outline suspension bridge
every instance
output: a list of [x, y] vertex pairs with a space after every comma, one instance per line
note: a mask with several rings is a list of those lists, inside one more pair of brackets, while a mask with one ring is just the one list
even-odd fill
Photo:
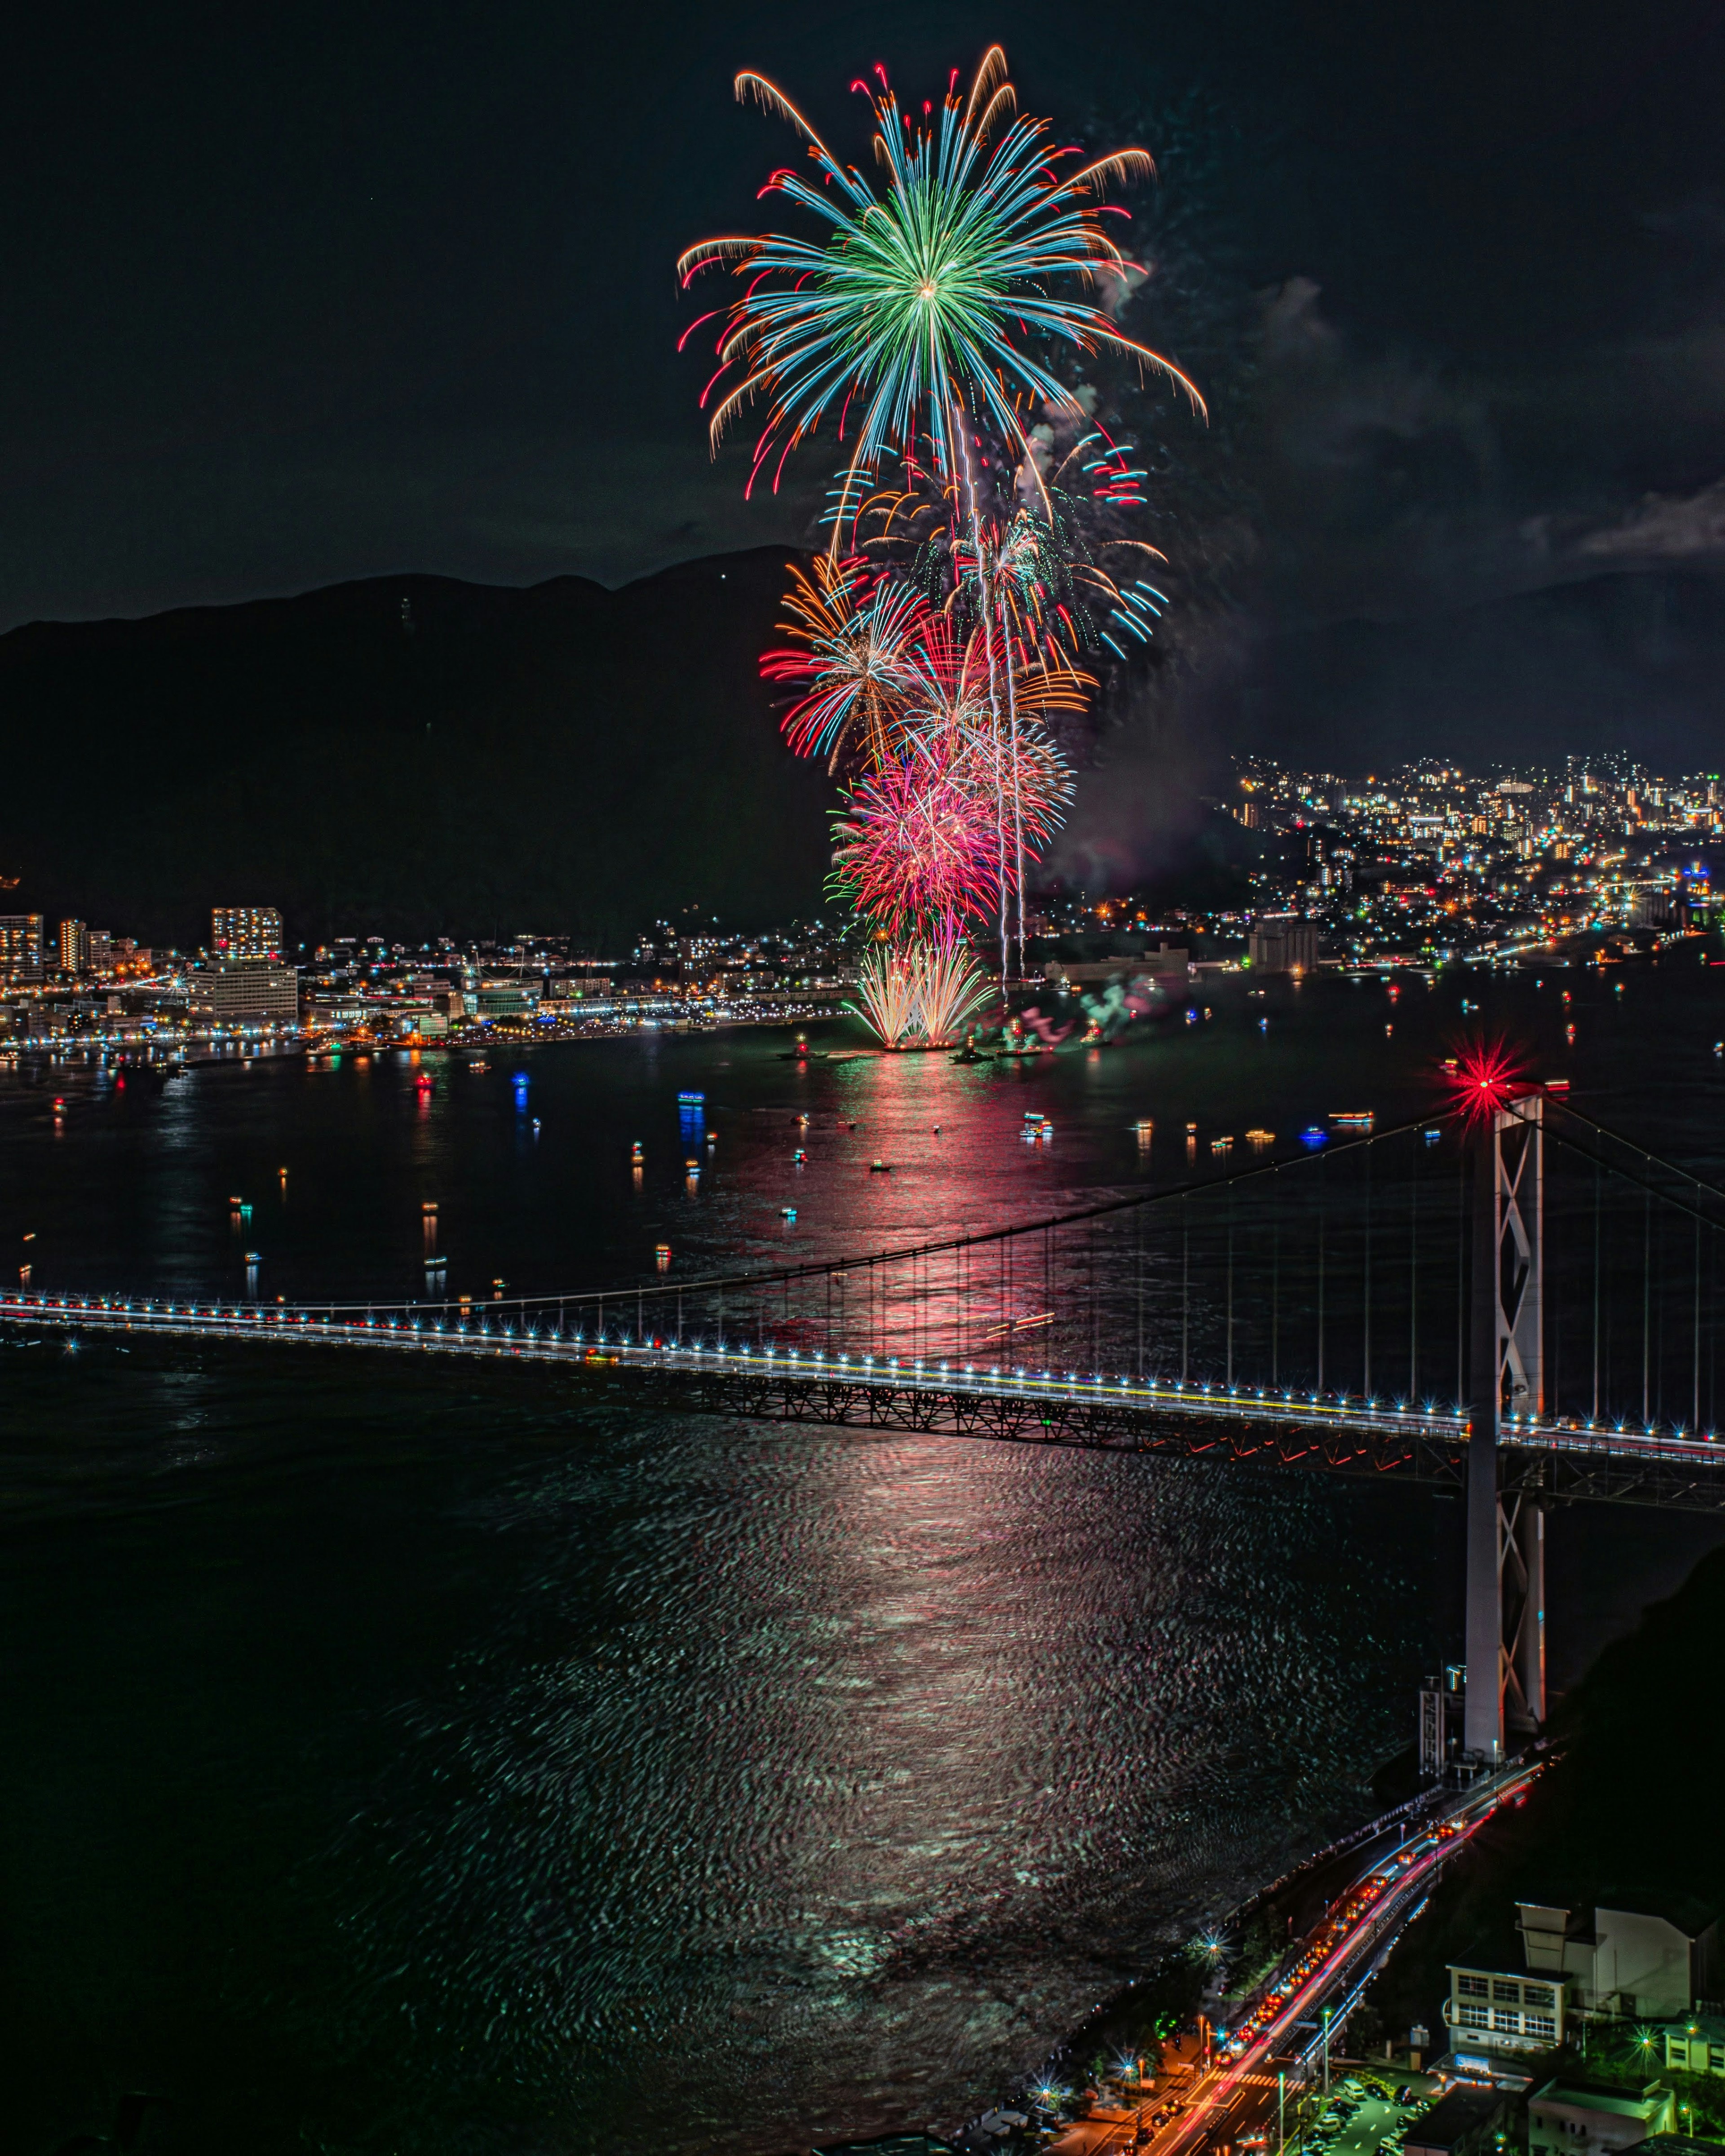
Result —
[[[1029, 1224], [824, 1261], [688, 1281], [660, 1277], [577, 1295], [301, 1302], [0, 1293], [0, 1322], [64, 1330], [329, 1345], [561, 1364], [649, 1404], [753, 1419], [1310, 1468], [1447, 1487], [1466, 1501], [1467, 1633], [1461, 1756], [1490, 1765], [1545, 1720], [1543, 1531], [1549, 1508], [1582, 1499], [1725, 1512], [1725, 1446], [1715, 1435], [1725, 1192], [1623, 1138], [1547, 1091], [1489, 1082], [1467, 1111], [1419, 1120], [1203, 1178], [1189, 1138], [1189, 1178]], [[1441, 1748], [1430, 1705], [1423, 1748]]]

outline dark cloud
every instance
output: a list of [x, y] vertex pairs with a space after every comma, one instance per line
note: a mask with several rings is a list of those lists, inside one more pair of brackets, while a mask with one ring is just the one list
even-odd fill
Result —
[[[1182, 624], [1160, 670], [1142, 670], [1084, 778], [1053, 864], [1086, 888], [1122, 888], [1196, 861], [1203, 837], [1199, 796], [1223, 777], [1228, 752], [1249, 747], [1342, 771], [1430, 752], [1486, 763], [1625, 747], [1664, 767], [1712, 767], [1725, 732], [1725, 485], [1717, 478], [1725, 333], [1709, 316], [1722, 294], [1709, 271], [1690, 290], [1697, 319], [1681, 326], [1455, 358], [1343, 325], [1313, 276], [1291, 275], [1255, 295], [1251, 396], [1234, 454], [1250, 475], [1250, 543], [1233, 548], [1230, 603], [1219, 614]], [[1699, 483], [1681, 491], [1648, 488], [1648, 475], [1696, 469]], [[1180, 536], [1185, 546], [1207, 548], [1214, 529], [1195, 516]]]
[[1720, 480], [1686, 499], [1649, 494], [1631, 514], [1613, 526], [1586, 533], [1575, 542], [1574, 553], [1585, 562], [1712, 560], [1725, 562], [1725, 480]]

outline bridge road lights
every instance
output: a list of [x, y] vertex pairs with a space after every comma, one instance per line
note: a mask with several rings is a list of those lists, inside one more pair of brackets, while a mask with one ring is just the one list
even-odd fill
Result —
[[1543, 1094], [1532, 1092], [1488, 1108], [1476, 1131], [1468, 1362], [1471, 1424], [1467, 1454], [1465, 1753], [1491, 1766], [1504, 1758], [1506, 1728], [1524, 1735], [1538, 1730], [1545, 1717], [1543, 1511], [1537, 1498], [1521, 1494], [1507, 1507], [1502, 1488], [1502, 1420], [1506, 1411], [1532, 1417], [1543, 1413]]

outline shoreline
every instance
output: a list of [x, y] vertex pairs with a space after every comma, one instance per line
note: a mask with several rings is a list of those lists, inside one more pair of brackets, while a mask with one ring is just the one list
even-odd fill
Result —
[[[1167, 1946], [1142, 1975], [1128, 1978], [1045, 2052], [1036, 2067], [1013, 2075], [996, 2099], [971, 2117], [938, 2129], [938, 2138], [962, 2148], [987, 2145], [980, 2122], [1015, 2105], [1032, 2089], [1055, 2080], [1063, 2068], [1099, 2051], [1121, 2048], [1121, 2021], [1130, 2009], [1139, 2014], [1155, 2005], [1158, 1990], [1168, 1999], [1189, 1994], [1191, 2012], [1232, 1994], [1210, 1989], [1191, 1955], [1189, 1943]], [[1296, 1860], [1277, 1876], [1250, 1890], [1217, 1915], [1194, 1914], [1195, 1934], [1224, 1938], [1285, 1904], [1291, 1939], [1308, 1931], [1328, 1901], [1322, 1890], [1325, 1873], [1342, 1858], [1359, 1854], [1418, 1815], [1445, 1792], [1438, 1784], [1373, 1816]], [[937, 2129], [905, 2125], [887, 2133], [929, 2136]], [[1248, 1990], [1264, 1972], [1245, 1970]], [[1302, 1924], [1301, 1902], [1317, 1903]]]

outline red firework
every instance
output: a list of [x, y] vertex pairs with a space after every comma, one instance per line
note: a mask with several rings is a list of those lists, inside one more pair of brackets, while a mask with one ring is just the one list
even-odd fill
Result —
[[999, 901], [994, 803], [964, 783], [953, 767], [916, 753], [865, 778], [850, 796], [850, 814], [835, 820], [834, 870], [861, 911], [896, 936], [929, 929], [952, 932], [967, 916], [988, 913]]

